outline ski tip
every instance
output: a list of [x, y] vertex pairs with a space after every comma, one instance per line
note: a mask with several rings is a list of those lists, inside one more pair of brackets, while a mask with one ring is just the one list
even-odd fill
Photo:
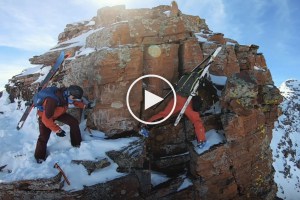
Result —
[[16, 130], [20, 130], [22, 127], [24, 123], [23, 119], [22, 121], [19, 122], [16, 128], [18, 129]]
[[72, 56], [72, 53], [71, 52], [67, 52], [64, 57], [64, 59], [66, 59]]
[[61, 51], [59, 56], [60, 57], [58, 58], [65, 57], [65, 52], [63, 51]]
[[220, 51], [221, 51], [222, 47], [221, 45], [220, 47], [218, 47], [215, 51], [213, 55], [214, 57], [217, 56]]

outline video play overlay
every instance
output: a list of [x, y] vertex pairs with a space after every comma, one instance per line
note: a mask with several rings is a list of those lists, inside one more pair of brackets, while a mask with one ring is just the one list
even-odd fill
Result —
[[[171, 83], [168, 80], [161, 76], [153, 74], [149, 74], [140, 77], [134, 81], [130, 86], [127, 92], [126, 98], [126, 102], [128, 110], [133, 117], [138, 121], [144, 124], [158, 124], [163, 122], [169, 118], [172, 114], [175, 108], [176, 103], [176, 99], [175, 90]], [[172, 109], [166, 117], [158, 121], [152, 122], [146, 121], [153, 115], [154, 115], [163, 109], [169, 99], [173, 97], [174, 101]], [[171, 94], [165, 99], [166, 94], [170, 92]]]

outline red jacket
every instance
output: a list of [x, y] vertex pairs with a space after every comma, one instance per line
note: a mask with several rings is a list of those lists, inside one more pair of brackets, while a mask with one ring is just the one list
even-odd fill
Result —
[[[57, 118], [65, 113], [67, 113], [66, 112], [68, 108], [68, 104], [67, 100], [63, 97], [63, 91], [59, 89], [56, 95], [59, 97], [61, 106], [60, 104], [59, 106], [57, 100], [51, 98], [46, 98], [43, 104], [43, 111], [38, 111], [38, 116], [41, 117], [43, 124], [54, 132], [57, 132], [61, 130], [61, 128], [54, 122]], [[85, 104], [83, 102], [75, 101], [73, 102], [74, 106], [81, 108], [85, 108]]]

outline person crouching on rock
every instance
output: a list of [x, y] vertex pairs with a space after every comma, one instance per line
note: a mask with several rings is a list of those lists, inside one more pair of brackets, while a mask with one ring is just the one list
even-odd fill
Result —
[[[175, 108], [172, 115], [178, 114], [184, 106], [185, 103], [192, 92], [199, 75], [196, 73], [185, 73], [180, 79], [177, 84], [176, 89], [176, 99], [177, 99]], [[203, 148], [206, 144], [206, 140], [205, 129], [202, 121], [198, 112], [194, 111], [193, 107], [193, 102], [191, 101], [188, 105], [184, 113], [191, 122], [193, 123], [197, 140], [197, 147], [199, 148]], [[174, 102], [174, 98], [172, 98], [168, 103], [164, 110], [153, 116], [146, 121], [151, 122], [167, 117], [166, 116], [171, 112]], [[145, 136], [141, 130], [140, 133], [141, 134]]]
[[46, 160], [47, 143], [50, 137], [51, 131], [55, 133], [58, 137], [62, 137], [66, 136], [66, 132], [59, 127], [55, 122], [55, 120], [59, 121], [70, 126], [70, 130], [71, 146], [79, 148], [82, 140], [78, 120], [66, 112], [69, 104], [73, 104], [75, 107], [84, 108], [91, 106], [87, 105], [80, 101], [83, 95], [83, 90], [80, 86], [72, 85], [67, 88], [63, 87], [64, 88], [51, 87], [45, 88], [35, 95], [33, 102], [37, 101], [41, 102], [40, 106], [36, 106], [38, 109], [37, 115], [38, 114], [39, 131], [40, 133], [36, 145], [35, 153], [34, 155], [37, 163], [41, 163]]
[[[206, 142], [205, 129], [201, 119], [199, 113], [193, 110], [192, 106], [192, 102], [190, 102], [184, 114], [186, 115], [189, 120], [193, 123], [197, 140], [197, 147], [202, 148], [205, 146]], [[153, 116], [146, 121], [151, 122], [167, 117], [166, 116], [171, 112], [174, 102], [174, 98], [172, 98], [168, 103], [164, 110]], [[176, 94], [177, 101], [176, 106], [172, 115], [178, 114], [180, 112], [184, 105], [187, 99], [187, 97]]]

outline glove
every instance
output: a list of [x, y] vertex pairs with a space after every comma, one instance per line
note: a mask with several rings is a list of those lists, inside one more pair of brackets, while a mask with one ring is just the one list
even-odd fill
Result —
[[55, 134], [60, 137], [65, 137], [66, 136], [66, 132], [63, 130], [61, 130]]
[[92, 109], [94, 106], [92, 102], [89, 102], [86, 106], [85, 108], [88, 109]]
[[25, 104], [25, 106], [29, 107], [30, 106], [34, 103], [31, 101], [27, 101]]

